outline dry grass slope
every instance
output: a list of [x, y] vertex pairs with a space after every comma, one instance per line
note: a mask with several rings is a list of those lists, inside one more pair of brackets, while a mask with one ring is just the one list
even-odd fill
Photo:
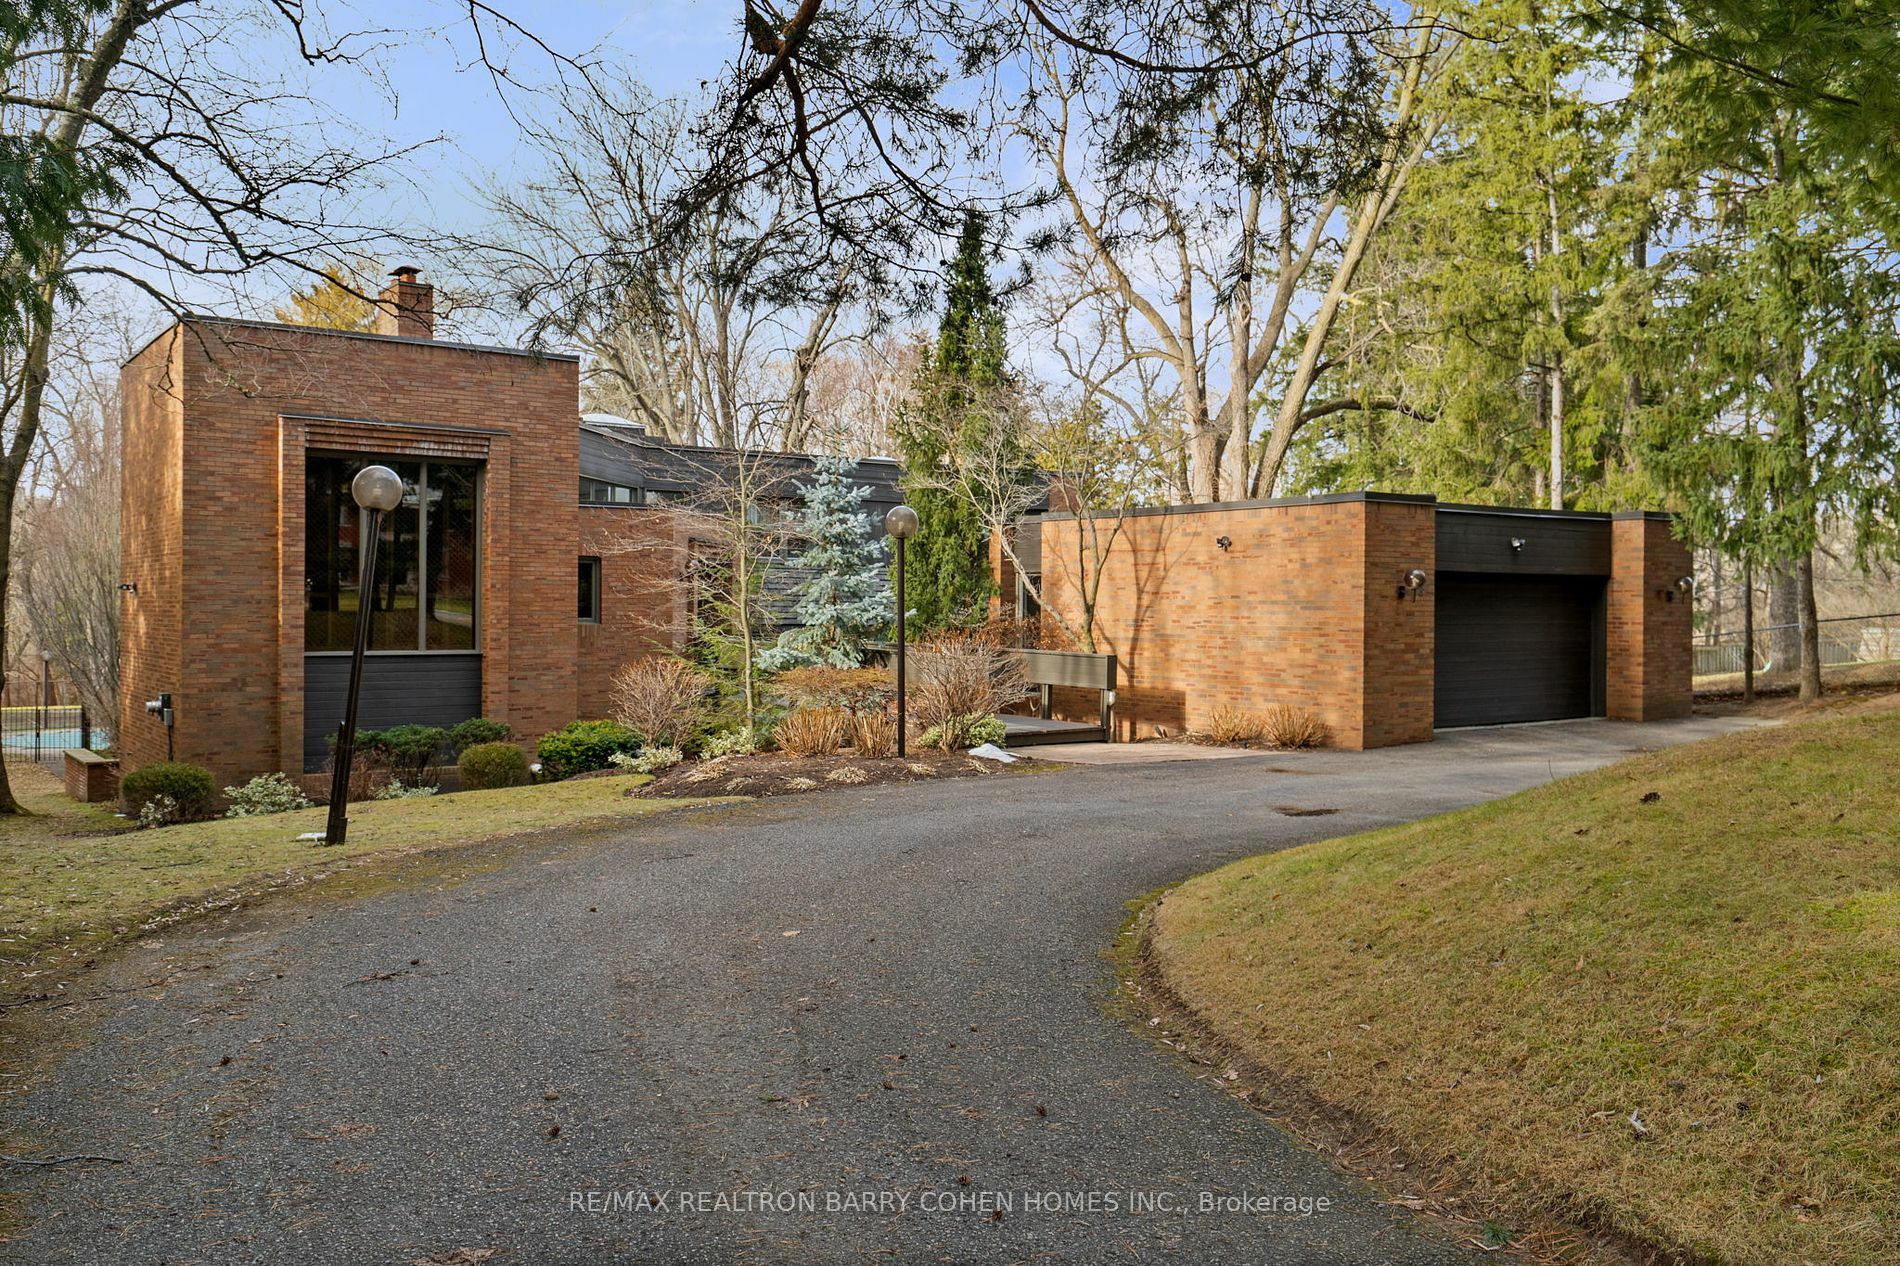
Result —
[[1725, 1262], [1873, 1266], [1900, 1260], [1900, 809], [1900, 712], [1892, 710], [1744, 734], [1645, 757], [1435, 820], [1250, 859], [1187, 883], [1155, 912], [1154, 954], [1171, 987], [1225, 1039], [1461, 1175], [1510, 1209], [1563, 1216]]

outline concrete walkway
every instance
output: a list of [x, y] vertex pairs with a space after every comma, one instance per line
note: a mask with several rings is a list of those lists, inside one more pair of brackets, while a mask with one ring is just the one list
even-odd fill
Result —
[[1042, 744], [1018, 749], [1020, 754], [1033, 758], [1088, 765], [1130, 765], [1259, 757], [1266, 753], [1256, 751], [1183, 742], [1157, 740], [1134, 743], [1082, 743]]
[[[1493, 1260], [1438, 1236], [1184, 1069], [1103, 1009], [1116, 984], [1102, 957], [1134, 895], [1245, 855], [1436, 813], [1655, 747], [1737, 727], [1704, 720], [1647, 726], [1595, 723], [1465, 732], [1412, 748], [1175, 762], [876, 788], [754, 802], [501, 850], [473, 849], [458, 874], [431, 869], [378, 895], [336, 902], [307, 894], [144, 943], [84, 983], [88, 1001], [20, 1018], [9, 1036], [72, 1049], [44, 1080], [8, 1097], [0, 1120], [12, 1153], [118, 1158], [6, 1172], [29, 1225], [3, 1252], [8, 1262], [381, 1263], [537, 1263], [1134, 1262], [1418, 1266]], [[1329, 816], [1288, 816], [1288, 806], [1336, 810]]]

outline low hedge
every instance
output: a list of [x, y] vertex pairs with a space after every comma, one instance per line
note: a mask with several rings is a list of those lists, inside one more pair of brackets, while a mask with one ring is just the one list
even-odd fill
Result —
[[512, 743], [495, 741], [473, 744], [462, 752], [460, 764], [461, 784], [464, 790], [483, 790], [523, 785], [530, 780], [530, 772], [525, 754]]
[[186, 762], [165, 761], [147, 764], [123, 776], [119, 791], [129, 813], [136, 818], [148, 803], [160, 796], [168, 796], [176, 807], [175, 813], [178, 820], [193, 820], [208, 816], [216, 799], [217, 787], [211, 772], [202, 766]]
[[552, 779], [568, 778], [576, 774], [610, 768], [612, 756], [617, 753], [634, 754], [642, 747], [639, 735], [629, 727], [610, 720], [574, 721], [560, 730], [543, 735], [537, 745], [537, 755], [542, 765], [543, 776]]

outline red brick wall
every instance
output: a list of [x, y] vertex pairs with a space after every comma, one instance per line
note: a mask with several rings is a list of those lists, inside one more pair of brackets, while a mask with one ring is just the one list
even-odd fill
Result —
[[137, 715], [141, 700], [169, 689], [178, 701], [177, 754], [232, 782], [269, 769], [301, 769], [303, 642], [303, 454], [306, 444], [398, 454], [484, 456], [482, 581], [483, 710], [530, 738], [575, 716], [577, 483], [577, 364], [443, 344], [347, 336], [266, 325], [196, 321], [173, 327], [126, 369], [125, 578], [139, 583], [138, 616], [128, 610], [122, 748], [127, 769], [163, 754], [163, 729]]
[[[1435, 586], [1429, 582], [1436, 570], [1436, 509], [1432, 504], [1366, 501], [1364, 681], [1362, 745], [1367, 748], [1431, 740], [1434, 717], [1435, 659]], [[1425, 587], [1402, 598], [1397, 593], [1405, 573], [1421, 568], [1429, 579]]]
[[[1310, 709], [1326, 723], [1333, 744], [1353, 748], [1429, 739], [1431, 730], [1432, 612], [1430, 598], [1397, 600], [1399, 573], [1415, 565], [1431, 572], [1434, 558], [1432, 505], [1351, 500], [1198, 509], [1130, 516], [1105, 563], [1097, 614], [1096, 649], [1117, 654], [1121, 681], [1116, 707], [1118, 737], [1144, 738], [1205, 728], [1214, 708], [1223, 703], [1255, 712], [1282, 702]], [[1045, 604], [1080, 622], [1073, 520], [1041, 522]]]
[[1608, 594], [1606, 712], [1611, 718], [1640, 721], [1686, 716], [1692, 711], [1692, 600], [1677, 589], [1678, 579], [1692, 574], [1691, 558], [1666, 515], [1619, 514], [1612, 523], [1612, 573]]
[[589, 717], [605, 715], [605, 701], [612, 678], [627, 663], [679, 648], [689, 629], [690, 587], [686, 580], [685, 528], [677, 516], [663, 508], [584, 506], [580, 512], [581, 546], [577, 555], [599, 556], [602, 564], [601, 623], [578, 625], [579, 709]]
[[177, 687], [181, 679], [184, 606], [181, 597], [183, 581], [181, 473], [183, 430], [177, 387], [182, 360], [179, 340], [162, 338], [142, 350], [122, 370], [122, 462], [120, 580], [137, 584], [137, 593], [121, 593], [122, 624], [120, 641], [121, 697], [113, 741], [125, 769], [166, 757], [166, 732], [158, 718], [146, 714], [143, 703]]

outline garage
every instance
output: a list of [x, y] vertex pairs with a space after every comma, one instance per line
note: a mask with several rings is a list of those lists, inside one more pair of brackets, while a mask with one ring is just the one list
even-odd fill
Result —
[[1434, 728], [1449, 728], [1597, 716], [1605, 713], [1605, 615], [1609, 553], [1608, 524], [1602, 516], [1531, 517], [1442, 506], [1437, 520], [1438, 564], [1434, 621], [1435, 639]]
[[1435, 727], [1446, 728], [1602, 715], [1603, 647], [1599, 629], [1604, 582], [1599, 579], [1553, 576], [1505, 576], [1440, 572], [1436, 608]]

